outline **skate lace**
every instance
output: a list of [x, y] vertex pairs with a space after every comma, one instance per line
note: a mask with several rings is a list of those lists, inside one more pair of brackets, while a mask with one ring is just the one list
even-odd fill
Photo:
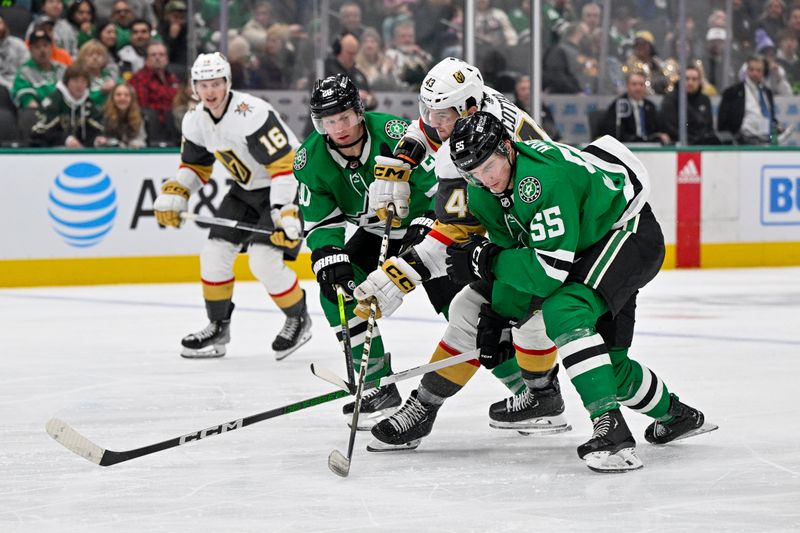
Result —
[[293, 340], [301, 324], [301, 317], [297, 316], [291, 317], [291, 316], [286, 318], [286, 320], [278, 336], [289, 340]]
[[396, 414], [389, 418], [389, 420], [396, 430], [400, 432], [405, 432], [425, 416], [427, 410], [415, 397], [411, 397], [405, 405]]
[[606, 436], [612, 428], [612, 422], [611, 416], [606, 413], [599, 418], [595, 421], [593, 433], [592, 438], [601, 438]]
[[524, 410], [530, 406], [535, 400], [529, 390], [527, 390], [520, 394], [510, 397], [506, 399], [506, 407], [508, 412], [515, 412]]
[[195, 338], [201, 341], [208, 339], [214, 336], [219, 330], [214, 322], [210, 323], [202, 330], [193, 334]]

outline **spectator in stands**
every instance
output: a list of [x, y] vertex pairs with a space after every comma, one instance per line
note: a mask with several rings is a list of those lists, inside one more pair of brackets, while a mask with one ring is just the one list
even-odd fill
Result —
[[394, 78], [403, 86], [417, 91], [421, 83], [433, 63], [433, 59], [431, 55], [416, 44], [414, 23], [412, 19], [397, 22], [394, 26], [392, 43], [386, 51], [386, 56], [393, 64]]
[[89, 76], [89, 88], [90, 98], [98, 108], [102, 108], [111, 92], [120, 79], [117, 65], [109, 62], [108, 50], [99, 40], [93, 39], [84, 44], [79, 51], [76, 62], [80, 64]]
[[792, 87], [792, 91], [795, 95], [800, 94], [800, 56], [798, 56], [798, 38], [794, 32], [788, 29], [782, 31], [780, 35], [779, 46], [776, 56], [778, 63], [782, 66], [786, 73], [788, 81]]
[[60, 0], [44, 0], [41, 6], [41, 12], [34, 17], [26, 32], [26, 39], [42, 22], [52, 22], [53, 28], [51, 36], [56, 46], [65, 49], [69, 55], [74, 56], [77, 52], [77, 36], [69, 22], [61, 18], [64, 8], [64, 3]]
[[670, 140], [663, 127], [655, 105], [652, 101], [646, 98], [647, 89], [645, 74], [640, 71], [634, 71], [627, 74], [626, 83], [627, 92], [611, 102], [599, 124], [600, 135], [607, 134], [611, 135], [624, 143], [657, 142], [668, 144]]
[[188, 63], [187, 48], [187, 38], [188, 34], [187, 19], [187, 4], [182, 0], [170, 0], [165, 4], [163, 19], [160, 23], [158, 30], [169, 52], [169, 61], [172, 69], [176, 71], [180, 69], [186, 69]]
[[10, 34], [5, 21], [0, 14], [0, 86], [10, 91], [19, 67], [30, 58], [29, 52], [23, 40]]
[[787, 28], [789, 30], [796, 36], [799, 42], [800, 40], [800, 4], [791, 9], [788, 21]]
[[146, 146], [145, 123], [140, 111], [135, 93], [132, 87], [124, 83], [120, 83], [114, 87], [103, 108], [103, 117], [104, 133], [107, 140], [107, 146], [117, 146], [127, 148], [140, 148]]
[[384, 0], [383, 3], [385, 15], [382, 23], [381, 32], [384, 43], [392, 43], [394, 32], [394, 26], [399, 22], [409, 20], [413, 18], [411, 7], [412, 4], [416, 4], [416, 0]]
[[587, 64], [590, 60], [583, 55], [580, 49], [580, 45], [586, 35], [584, 26], [579, 23], [569, 23], [566, 28], [559, 42], [548, 49], [545, 53], [542, 65], [542, 87], [545, 92], [557, 94], [576, 94], [583, 93], [586, 87], [591, 92], [590, 78], [584, 74]]
[[718, 112], [718, 132], [726, 131], [731, 133], [739, 144], [769, 144], [774, 135], [779, 132], [778, 124], [775, 116], [773, 95], [771, 90], [764, 85], [765, 59], [760, 56], [750, 56], [746, 63], [746, 77], [744, 81], [726, 88], [722, 96]]
[[255, 4], [252, 18], [241, 28], [241, 35], [249, 42], [251, 49], [257, 53], [264, 50], [266, 43], [266, 32], [268, 28], [274, 24], [272, 5], [269, 0], [258, 0]]
[[[721, 92], [727, 80], [733, 80], [733, 72], [730, 65], [726, 66], [724, 62], [724, 54], [727, 37], [727, 31], [723, 28], [714, 27], [709, 29], [706, 35], [706, 54], [703, 60], [704, 69], [709, 83], [715, 87], [717, 92]], [[731, 62], [735, 61], [734, 58], [740, 55], [737, 48], [732, 42], [732, 57]]]
[[415, 24], [416, 40], [418, 44], [435, 58], [441, 58], [443, 49], [452, 42], [450, 33], [449, 22], [455, 13], [456, 9], [452, 0], [425, 0], [415, 7], [413, 15]]
[[626, 73], [637, 71], [642, 72], [646, 78], [646, 88], [648, 94], [662, 94], [666, 93], [670, 85], [667, 77], [665, 73], [663, 62], [657, 55], [655, 47], [655, 39], [652, 33], [645, 30], [636, 32], [634, 40], [633, 49], [623, 69]]
[[197, 101], [194, 96], [192, 87], [188, 79], [187, 73], [178, 76], [179, 80], [178, 90], [172, 104], [173, 126], [174, 131], [181, 132], [182, 122], [184, 117], [187, 112], [195, 107]]
[[295, 66], [295, 55], [293, 50], [289, 47], [290, 29], [288, 25], [280, 23], [272, 25], [267, 31], [264, 51], [256, 55], [259, 65], [259, 76], [263, 84], [261, 88], [269, 90], [281, 90], [289, 88], [294, 74]]
[[[152, 24], [155, 22], [153, 9], [153, 5], [162, 6], [165, 0], [158, 0], [154, 2], [153, 0], [128, 0], [127, 5], [131, 10], [132, 18], [140, 18], [146, 20]], [[93, 0], [96, 8], [98, 19], [106, 20], [112, 18], [114, 9], [117, 5], [116, 0]]]
[[[228, 47], [227, 59], [231, 67], [231, 81], [233, 89], [242, 90], [264, 89], [265, 85], [258, 70], [258, 62], [251, 53], [250, 44], [244, 37], [235, 33], [235, 30], [229, 30]], [[173, 114], [175, 109], [175, 102], [173, 99]], [[180, 86], [176, 98], [181, 91]]]
[[732, 44], [741, 50], [749, 53], [752, 48], [752, 42], [755, 26], [755, 12], [751, 1], [739, 0], [733, 0], [732, 5], [732, 29], [733, 37]]
[[345, 0], [340, 6], [338, 12], [338, 28], [334, 28], [337, 33], [341, 33], [346, 31], [352, 33], [361, 39], [365, 27], [362, 22], [362, 13], [361, 6], [356, 1], [350, 0]]
[[135, 88], [140, 108], [152, 110], [158, 115], [158, 119], [161, 125], [171, 127], [172, 123], [170, 115], [173, 100], [176, 95], [179, 81], [177, 77], [167, 69], [168, 59], [166, 46], [162, 43], [157, 41], [152, 41], [147, 47], [145, 66], [134, 75], [128, 82]]
[[345, 32], [334, 40], [331, 50], [332, 54], [327, 57], [325, 61], [324, 71], [325, 77], [342, 74], [350, 78], [358, 89], [366, 110], [371, 110], [377, 107], [377, 100], [365, 75], [356, 65], [355, 61], [360, 45], [358, 38], [352, 33]]
[[626, 61], [632, 50], [635, 37], [634, 27], [637, 21], [631, 14], [630, 9], [626, 4], [615, 4], [613, 9], [611, 21], [611, 27], [609, 30], [609, 54], [614, 57], [622, 64]]
[[116, 49], [120, 49], [130, 42], [130, 29], [133, 22], [137, 18], [128, 0], [116, 0], [113, 4], [111, 15], [109, 20], [115, 24], [117, 31], [117, 36]]
[[362, 41], [361, 46], [356, 57], [356, 65], [365, 75], [370, 85], [374, 90], [383, 91], [395, 91], [399, 89], [399, 82], [394, 78], [392, 62], [387, 58], [381, 42], [379, 33], [373, 28], [365, 28], [361, 37]]
[[51, 60], [52, 38], [42, 29], [37, 29], [28, 37], [30, 54], [30, 59], [21, 65], [16, 75], [12, 89], [12, 97], [17, 108], [38, 108], [43, 100], [54, 91], [66, 68], [63, 64]]
[[[517, 107], [530, 114], [529, 106], [531, 98], [531, 84], [529, 76], [520, 76], [515, 83], [514, 94], [514, 102]], [[541, 104], [541, 116], [537, 122], [545, 131], [553, 141], [561, 141], [561, 135], [550, 110], [548, 106]]]
[[142, 68], [145, 63], [147, 47], [151, 40], [152, 27], [149, 22], [143, 19], [137, 19], [132, 23], [131, 28], [130, 43], [118, 51], [118, 63], [122, 77], [127, 80]]
[[476, 36], [481, 42], [502, 50], [515, 46], [518, 40], [518, 36], [516, 31], [511, 24], [507, 15], [504, 11], [496, 7], [492, 7], [491, 0], [478, 0], [476, 4], [475, 19]]
[[[687, 142], [691, 145], [719, 144], [719, 139], [714, 129], [711, 101], [702, 91], [702, 76], [698, 67], [690, 66], [685, 71], [684, 80], [687, 96]], [[679, 111], [678, 106], [679, 86], [675, 90], [664, 96], [661, 107], [661, 118], [665, 131], [673, 142], [677, 142], [679, 138]]]
[[[777, 60], [777, 50], [772, 40], [763, 29], [756, 30], [756, 53], [765, 59], [764, 85], [772, 91], [773, 95], [786, 96], [792, 94], [792, 89], [787, 77], [786, 72]], [[746, 77], [747, 64], [743, 63], [739, 72], [739, 79], [743, 81]]]
[[95, 7], [91, 0], [77, 0], [67, 6], [67, 12], [66, 19], [71, 25], [76, 38], [78, 50], [85, 43], [93, 38], [95, 34], [95, 25], [97, 20]]
[[756, 23], [756, 27], [764, 29], [771, 39], [776, 40], [780, 31], [786, 27], [786, 3], [782, 0], [766, 0], [763, 11]]
[[104, 146], [107, 140], [103, 135], [102, 112], [89, 98], [89, 76], [78, 63], [67, 68], [56, 88], [43, 102], [38, 121], [32, 128], [31, 145], [45, 147], [59, 147], [76, 148], [96, 146]]
[[73, 56], [65, 49], [58, 46], [55, 41], [54, 30], [54, 21], [48, 18], [43, 18], [36, 28], [44, 30], [50, 37], [53, 41], [51, 48], [51, 60], [64, 64], [66, 66], [72, 65], [73, 60]]

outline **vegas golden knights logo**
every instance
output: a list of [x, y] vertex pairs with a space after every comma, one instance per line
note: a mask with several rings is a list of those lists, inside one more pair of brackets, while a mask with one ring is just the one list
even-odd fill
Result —
[[454, 79], [459, 83], [463, 83], [465, 81], [465, 77], [463, 73], [459, 70], [460, 71], [456, 71], [453, 75]]

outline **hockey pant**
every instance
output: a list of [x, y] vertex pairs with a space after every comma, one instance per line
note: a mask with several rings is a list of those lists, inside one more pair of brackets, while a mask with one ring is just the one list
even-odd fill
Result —
[[592, 419], [622, 405], [656, 419], [666, 419], [670, 401], [668, 388], [653, 371], [627, 356], [634, 330], [637, 291], [654, 277], [662, 265], [664, 254], [663, 235], [648, 205], [642, 212], [619, 229], [610, 232], [605, 238], [580, 254], [566, 282], [544, 301], [542, 308], [548, 335], [555, 341], [563, 365]]

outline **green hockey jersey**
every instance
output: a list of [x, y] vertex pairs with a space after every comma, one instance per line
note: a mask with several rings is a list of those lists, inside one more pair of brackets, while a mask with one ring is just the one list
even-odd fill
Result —
[[[367, 133], [367, 140], [360, 159], [355, 165], [330, 148], [324, 136], [315, 131], [311, 133], [296, 153], [293, 166], [295, 176], [300, 183], [298, 203], [302, 212], [307, 245], [312, 250], [325, 245], [343, 246], [345, 238], [345, 227], [348, 222], [378, 235], [382, 234], [384, 225], [368, 208], [368, 187], [374, 180], [374, 158], [381, 154], [381, 144], [387, 144], [391, 151], [406, 131], [409, 121], [392, 115], [368, 112], [363, 115]], [[434, 206], [432, 199], [437, 189], [437, 182], [433, 169], [433, 158], [429, 157], [414, 170], [409, 180], [411, 194], [409, 204], [409, 215], [403, 220], [400, 228], [392, 230], [391, 238], [401, 238], [409, 222]]]
[[513, 206], [504, 209], [500, 198], [486, 189], [471, 184], [468, 190], [468, 206], [488, 231], [491, 241], [506, 248], [494, 258], [493, 271], [497, 282], [512, 286], [518, 291], [545, 298], [565, 281], [576, 255], [599, 241], [610, 231], [621, 227], [641, 210], [649, 192], [647, 174], [640, 162], [619, 142], [605, 136], [582, 151], [560, 143], [538, 140], [516, 143], [517, 157], [513, 182]]

